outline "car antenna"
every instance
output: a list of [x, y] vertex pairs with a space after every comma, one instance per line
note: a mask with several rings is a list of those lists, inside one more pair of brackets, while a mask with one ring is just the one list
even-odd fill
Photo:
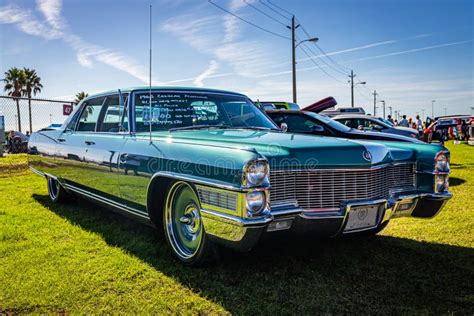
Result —
[[152, 5], [150, 2], [149, 13], [149, 138], [151, 144], [152, 142], [152, 90]]

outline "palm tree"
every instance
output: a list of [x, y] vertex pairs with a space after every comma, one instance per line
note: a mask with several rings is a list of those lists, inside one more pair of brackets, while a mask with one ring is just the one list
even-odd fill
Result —
[[25, 80], [25, 75], [23, 70], [13, 67], [5, 72], [5, 77], [3, 80], [5, 84], [4, 91], [16, 101], [17, 109], [18, 130], [21, 132], [21, 119], [20, 114], [19, 97], [21, 97], [22, 92], [22, 88], [24, 84]]
[[81, 100], [87, 97], [88, 97], [88, 93], [86, 93], [83, 91], [79, 92], [74, 96], [76, 97], [74, 101], [74, 103], [78, 104]]
[[22, 94], [28, 98], [29, 121], [29, 126], [30, 134], [32, 131], [32, 121], [31, 104], [31, 100], [32, 94], [35, 95], [38, 93], [40, 93], [43, 86], [41, 83], [41, 78], [37, 74], [35, 70], [33, 69], [24, 68], [23, 70], [25, 78], [24, 86], [22, 90]]

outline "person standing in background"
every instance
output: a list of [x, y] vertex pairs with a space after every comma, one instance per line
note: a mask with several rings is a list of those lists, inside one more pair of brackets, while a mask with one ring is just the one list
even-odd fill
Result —
[[404, 115], [403, 114], [402, 119], [399, 123], [399, 126], [404, 127], [409, 127], [409, 123], [406, 118], [406, 115]]
[[394, 120], [392, 119], [391, 115], [388, 115], [387, 118], [387, 120], [393, 124], [394, 124]]

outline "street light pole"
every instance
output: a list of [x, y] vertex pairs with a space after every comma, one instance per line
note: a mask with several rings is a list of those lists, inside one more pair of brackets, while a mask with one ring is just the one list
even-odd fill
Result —
[[359, 82], [355, 84], [353, 79], [357, 76], [353, 73], [353, 70], [351, 70], [351, 74], [347, 76], [350, 78], [349, 84], [350, 82], [351, 86], [351, 107], [354, 107], [354, 87], [359, 84], [366, 84], [366, 82]]
[[351, 89], [351, 107], [354, 107], [354, 84], [353, 80], [355, 76], [353, 73], [353, 70], [351, 70], [351, 74], [349, 76], [351, 80], [350, 79]]
[[385, 100], [380, 100], [382, 101], [378, 101], [381, 102], [383, 105], [383, 118], [385, 118], [386, 111], [384, 110], [386, 109], [385, 106]]
[[296, 79], [296, 46], [295, 35], [295, 31], [298, 26], [295, 27], [295, 18], [296, 17], [292, 16], [291, 25], [291, 29], [292, 37], [291, 35], [292, 47], [292, 72], [293, 92], [293, 103], [297, 103]]
[[374, 109], [373, 114], [375, 118], [376, 115], [376, 102], [377, 104], [376, 98], [378, 94], [377, 93], [375, 89], [373, 93], [374, 99]]
[[296, 48], [301, 44], [305, 42], [316, 42], [320, 39], [316, 38], [311, 38], [303, 40], [297, 43], [296, 42], [296, 35], [295, 33], [296, 29], [301, 25], [295, 25], [295, 16], [292, 16], [291, 22], [291, 26], [286, 26], [291, 30], [292, 36], [291, 34], [292, 52], [292, 74], [293, 96], [293, 103], [297, 103], [297, 98], [296, 77]]

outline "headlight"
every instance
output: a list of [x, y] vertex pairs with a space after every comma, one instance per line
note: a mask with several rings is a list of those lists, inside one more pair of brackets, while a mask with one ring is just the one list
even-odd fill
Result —
[[450, 170], [449, 159], [445, 152], [440, 152], [436, 155], [435, 160], [435, 172], [449, 172]]
[[268, 162], [265, 160], [254, 160], [249, 162], [246, 166], [244, 170], [244, 185], [248, 187], [260, 186], [261, 185], [268, 181], [268, 175], [269, 171]]
[[256, 216], [260, 214], [265, 208], [266, 201], [265, 192], [261, 191], [251, 191], [246, 194], [246, 204], [249, 217], [250, 216]]

